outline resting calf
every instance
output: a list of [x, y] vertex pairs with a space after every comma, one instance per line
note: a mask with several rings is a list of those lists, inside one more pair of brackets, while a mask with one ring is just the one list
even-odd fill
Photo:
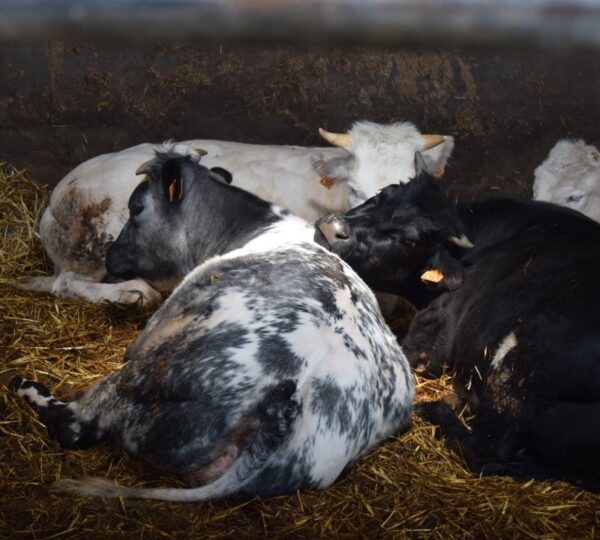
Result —
[[[192, 486], [188, 489], [136, 489], [115, 487], [115, 483], [99, 479], [58, 482], [57, 489], [85, 495], [134, 497], [192, 501], [229, 496], [240, 497], [292, 493], [298, 489], [325, 489], [343, 470], [380, 441], [408, 426], [414, 391], [408, 364], [397, 342], [383, 320], [371, 291], [345, 263], [313, 242], [314, 227], [287, 212], [248, 193], [212, 178], [209, 171], [192, 160], [165, 153], [143, 167], [148, 176], [130, 198], [130, 219], [114, 246], [113, 256], [122, 262], [121, 272], [148, 273], [160, 280], [160, 266], [166, 263], [186, 268], [200, 262], [149, 321], [143, 332], [127, 350], [125, 367], [101, 380], [75, 401], [64, 403], [53, 398], [42, 384], [17, 377], [10, 386], [29, 402], [54, 437], [66, 448], [83, 448], [105, 441], [123, 448], [161, 470], [180, 475]], [[215, 251], [214, 238], [220, 238], [221, 254], [201, 263]], [[136, 258], [124, 260], [122, 253], [136, 253]]]

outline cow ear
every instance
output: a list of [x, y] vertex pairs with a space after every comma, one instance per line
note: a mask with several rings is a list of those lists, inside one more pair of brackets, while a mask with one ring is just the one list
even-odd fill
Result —
[[430, 287], [436, 290], [454, 290], [462, 286], [464, 278], [464, 269], [462, 263], [457, 259], [451, 256], [448, 251], [444, 246], [438, 246], [437, 248], [429, 258], [426, 263], [421, 274], [421, 281]]
[[433, 176], [439, 179], [444, 175], [445, 169], [449, 158], [454, 148], [454, 140], [452, 136], [445, 136], [445, 139], [443, 143], [431, 148], [424, 152], [422, 156], [425, 164], [426, 171]]
[[183, 200], [186, 189], [185, 173], [183, 169], [183, 165], [186, 161], [184, 157], [168, 159], [165, 161], [160, 169], [160, 185], [163, 199], [170, 205], [174, 205], [178, 204]]
[[355, 159], [352, 153], [344, 157], [338, 157], [326, 160], [322, 154], [317, 154], [311, 158], [313, 170], [319, 175], [321, 184], [329, 190], [337, 182], [346, 181], [350, 178]]
[[211, 175], [218, 180], [227, 184], [232, 184], [232, 173], [225, 169], [220, 167], [214, 167], [209, 170], [215, 174]]
[[415, 151], [414, 161], [415, 173], [415, 177], [428, 172], [427, 167], [425, 161], [421, 152], [417, 151], [416, 153]]

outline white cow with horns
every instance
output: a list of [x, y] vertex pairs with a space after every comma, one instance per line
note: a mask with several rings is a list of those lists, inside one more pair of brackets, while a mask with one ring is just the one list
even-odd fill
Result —
[[[320, 136], [336, 147], [314, 147], [259, 145], [203, 139], [184, 141], [176, 145], [176, 151], [183, 155], [202, 155], [202, 163], [226, 181], [233, 181], [235, 185], [265, 199], [281, 205], [309, 221], [315, 221], [324, 213], [343, 212], [362, 203], [388, 184], [408, 181], [414, 174], [414, 153], [421, 150], [430, 173], [441, 175], [454, 146], [453, 137], [440, 135], [422, 135], [412, 123], [402, 122], [385, 125], [361, 121], [355, 123], [348, 133], [334, 133], [319, 129]], [[19, 285], [26, 289], [50, 292], [60, 297], [126, 303], [152, 303], [160, 299], [161, 294], [140, 278], [111, 284], [105, 265], [106, 252], [110, 244], [119, 234], [129, 215], [127, 204], [130, 196], [142, 178], [135, 173], [141, 164], [152, 158], [159, 145], [144, 143], [118, 152], [101, 155], [82, 163], [63, 178], [55, 188], [40, 223], [40, 237], [46, 251], [54, 266], [54, 276], [28, 278]], [[174, 284], [166, 284], [164, 292], [170, 292]]]

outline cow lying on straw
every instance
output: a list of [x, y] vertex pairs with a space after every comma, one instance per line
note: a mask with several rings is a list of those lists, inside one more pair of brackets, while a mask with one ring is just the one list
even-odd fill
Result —
[[65, 448], [83, 448], [105, 442], [121, 447], [163, 471], [181, 475], [192, 487], [185, 489], [131, 489], [101, 479], [65, 480], [56, 483], [56, 489], [84, 495], [136, 497], [183, 501], [195, 501], [228, 496], [268, 496], [326, 487], [376, 443], [408, 427], [414, 393], [412, 378], [403, 352], [382, 318], [372, 293], [345, 262], [313, 242], [314, 227], [296, 216], [216, 178], [191, 155], [183, 157], [166, 150], [142, 168], [148, 174], [130, 198], [130, 218], [111, 256], [122, 261], [122, 272], [132, 260], [123, 255], [133, 252], [142, 268], [136, 271], [155, 273], [170, 250], [175, 265], [202, 262], [214, 248], [201, 224], [210, 215], [211, 237], [220, 238], [226, 252], [195, 267], [157, 312], [127, 351], [125, 367], [98, 382], [74, 402], [57, 401], [42, 384], [17, 376], [9, 385], [32, 406], [53, 437]]
[[329, 216], [319, 223], [319, 240], [348, 262], [370, 284], [384, 291], [401, 292], [426, 308], [417, 314], [402, 345], [412, 366], [423, 365], [431, 374], [441, 375], [445, 364], [454, 375], [453, 384], [459, 399], [469, 403], [477, 416], [469, 432], [444, 402], [422, 403], [419, 410], [459, 447], [473, 470], [532, 478], [561, 478], [595, 490], [600, 487], [600, 331], [597, 314], [600, 303], [600, 225], [577, 212], [547, 203], [499, 199], [453, 206], [434, 179], [424, 173], [407, 184], [388, 187], [377, 196], [343, 216]]
[[[338, 134], [320, 130], [323, 137], [338, 148], [254, 145], [212, 140], [192, 140], [182, 143], [178, 152], [204, 156], [202, 161], [210, 167], [224, 167], [233, 174], [235, 185], [286, 208], [312, 222], [326, 212], [346, 210], [362, 202], [390, 183], [407, 181], [413, 174], [413, 155], [416, 150], [427, 150], [424, 154], [430, 170], [440, 175], [453, 148], [453, 138], [437, 135], [423, 135], [410, 123], [383, 125], [358, 121], [348, 133]], [[106, 300], [124, 303], [151, 303], [159, 300], [161, 295], [139, 279], [121, 283], [106, 282], [105, 256], [107, 248], [120, 232], [127, 219], [127, 201], [140, 180], [135, 173], [138, 166], [152, 157], [158, 145], [145, 143], [119, 152], [98, 156], [81, 164], [61, 180], [54, 190], [40, 225], [40, 237], [47, 253], [54, 266], [54, 276], [37, 277], [21, 283], [24, 288], [49, 292], [65, 298], [81, 298], [93, 301]]]

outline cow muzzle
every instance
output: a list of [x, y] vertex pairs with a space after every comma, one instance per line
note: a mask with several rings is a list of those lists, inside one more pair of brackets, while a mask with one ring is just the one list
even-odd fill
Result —
[[334, 246], [335, 244], [349, 240], [351, 234], [351, 230], [349, 224], [342, 216], [332, 214], [322, 218], [315, 223], [316, 227], [330, 246]]

